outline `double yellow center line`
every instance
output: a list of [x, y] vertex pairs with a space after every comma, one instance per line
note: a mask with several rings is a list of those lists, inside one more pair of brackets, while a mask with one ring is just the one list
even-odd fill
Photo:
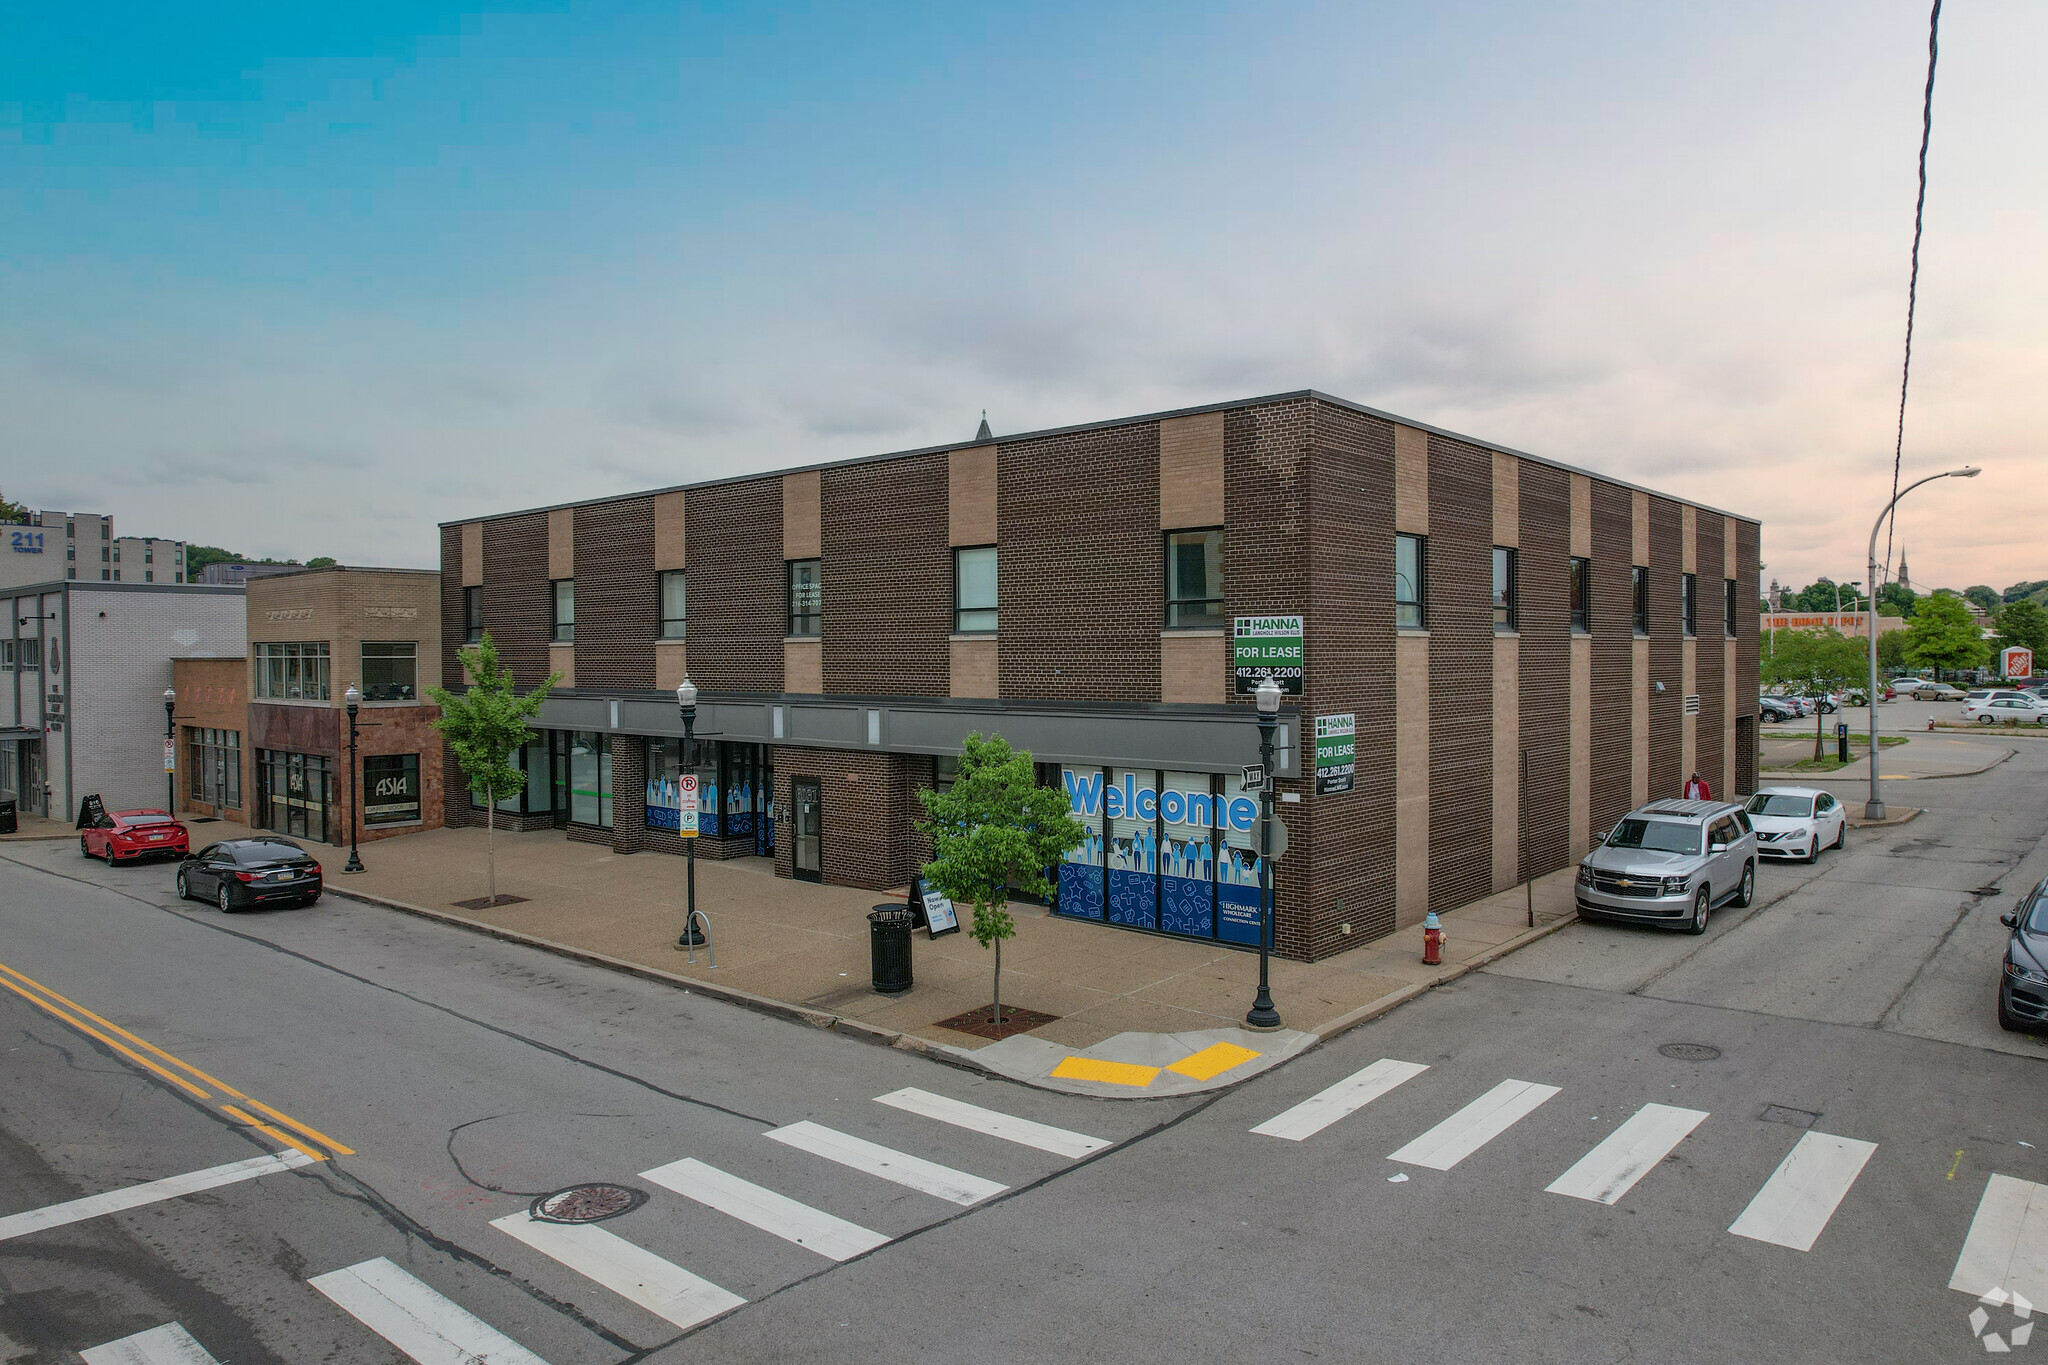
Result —
[[[0, 986], [197, 1099], [217, 1103], [222, 1112], [274, 1140], [315, 1160], [325, 1160], [331, 1155], [354, 1155], [354, 1150], [315, 1129], [251, 1097], [7, 965], [0, 962]], [[275, 1120], [275, 1124], [265, 1123], [231, 1102], [228, 1097]]]

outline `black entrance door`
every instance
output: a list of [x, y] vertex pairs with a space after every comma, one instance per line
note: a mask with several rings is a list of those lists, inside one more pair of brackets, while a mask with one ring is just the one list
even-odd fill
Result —
[[792, 784], [792, 866], [794, 878], [814, 882], [822, 881], [822, 806], [820, 782], [814, 778], [796, 778]]

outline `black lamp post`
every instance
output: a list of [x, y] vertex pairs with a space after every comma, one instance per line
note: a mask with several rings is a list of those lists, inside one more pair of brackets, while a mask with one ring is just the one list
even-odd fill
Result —
[[359, 873], [366, 870], [357, 850], [359, 814], [361, 807], [361, 769], [358, 756], [358, 717], [362, 693], [352, 683], [344, 694], [345, 708], [349, 726], [350, 779], [351, 794], [350, 807], [350, 855], [343, 869], [344, 873]]
[[1260, 835], [1260, 888], [1261, 934], [1259, 946], [1259, 984], [1256, 999], [1246, 1018], [1247, 1028], [1272, 1031], [1283, 1026], [1274, 1004], [1269, 989], [1269, 958], [1273, 934], [1271, 871], [1271, 813], [1273, 778], [1274, 735], [1282, 694], [1280, 685], [1268, 675], [1254, 692], [1260, 739], [1261, 765], [1265, 775], [1261, 796]]
[[[695, 856], [696, 838], [686, 830], [683, 834], [686, 849], [686, 920], [684, 932], [678, 939], [678, 947], [688, 948], [705, 945], [706, 939], [697, 924], [695, 900]], [[681, 766], [685, 772], [694, 772], [694, 729], [699, 689], [686, 677], [675, 691], [685, 732]], [[697, 812], [693, 809], [690, 822], [695, 823]]]
[[176, 815], [176, 798], [175, 749], [171, 747], [175, 742], [174, 714], [176, 701], [176, 694], [173, 688], [167, 687], [162, 695], [166, 714], [166, 734], [167, 756], [166, 768], [167, 796], [166, 814]]

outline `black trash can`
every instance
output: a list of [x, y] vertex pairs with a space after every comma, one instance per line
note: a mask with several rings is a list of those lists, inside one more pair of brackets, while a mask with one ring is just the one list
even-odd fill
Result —
[[875, 906], [868, 917], [870, 922], [873, 987], [878, 993], [893, 994], [910, 989], [912, 985], [911, 938], [914, 916], [907, 906], [892, 903]]
[[0, 794], [0, 834], [13, 834], [18, 831], [17, 800], [12, 794]]

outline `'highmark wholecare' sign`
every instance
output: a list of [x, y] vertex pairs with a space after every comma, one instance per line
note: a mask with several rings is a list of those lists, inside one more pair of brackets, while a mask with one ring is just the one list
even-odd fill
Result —
[[1233, 645], [1233, 668], [1236, 694], [1254, 693], [1262, 680], [1270, 675], [1288, 696], [1303, 695], [1305, 676], [1304, 617], [1296, 616], [1255, 616], [1234, 618]]

